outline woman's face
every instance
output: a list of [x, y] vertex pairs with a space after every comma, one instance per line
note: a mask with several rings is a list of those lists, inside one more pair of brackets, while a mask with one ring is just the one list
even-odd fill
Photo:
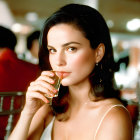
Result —
[[60, 24], [56, 25], [51, 28], [50, 29], [47, 36], [49, 55], [49, 59], [52, 69], [57, 72], [57, 75], [62, 78], [62, 82], [61, 82], [63, 86], [69, 86], [78, 84], [83, 81], [88, 80], [88, 77], [89, 75], [92, 71], [95, 65], [95, 50], [94, 50], [91, 48], [89, 40], [85, 38], [81, 31], [72, 25], [68, 24]]

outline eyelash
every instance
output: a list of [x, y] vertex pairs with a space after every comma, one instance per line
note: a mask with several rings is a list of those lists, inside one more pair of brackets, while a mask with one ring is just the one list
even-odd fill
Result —
[[[52, 49], [48, 49], [49, 53], [53, 53], [56, 52], [56, 50], [51, 48]], [[52, 51], [53, 49], [53, 52]]]
[[77, 50], [77, 48], [73, 47], [68, 47], [66, 50], [72, 49], [68, 52], [72, 52]]
[[[67, 46], [66, 51], [73, 52], [74, 52], [78, 49], [77, 48], [73, 47], [68, 47]], [[56, 52], [56, 50], [52, 48], [48, 48], [49, 53], [53, 53], [52, 54]]]

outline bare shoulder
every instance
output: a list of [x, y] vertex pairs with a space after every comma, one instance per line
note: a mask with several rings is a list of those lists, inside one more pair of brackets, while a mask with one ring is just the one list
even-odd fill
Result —
[[105, 121], [109, 121], [110, 118], [112, 122], [112, 124], [118, 125], [117, 124], [120, 126], [120, 124], [124, 124], [123, 127], [126, 126], [133, 124], [132, 123], [130, 115], [127, 109], [122, 105], [114, 105], [110, 110], [108, 113], [106, 119], [105, 117]]
[[102, 140], [105, 136], [106, 138], [106, 139], [110, 140], [114, 139], [112, 140], [132, 140], [132, 134], [133, 136], [132, 131], [133, 133], [132, 127], [132, 123], [130, 115], [126, 108], [122, 105], [114, 105], [110, 107], [107, 112], [106, 115], [103, 120], [96, 138], [98, 140]]

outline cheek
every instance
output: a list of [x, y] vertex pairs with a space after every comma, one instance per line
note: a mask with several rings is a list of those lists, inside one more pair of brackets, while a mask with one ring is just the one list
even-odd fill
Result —
[[70, 61], [70, 62], [74, 69], [75, 68], [79, 68], [79, 67], [81, 64], [83, 60], [82, 61], [83, 57], [82, 59], [79, 57], [73, 57]]
[[89, 55], [90, 54], [82, 54], [78, 56], [77, 56], [72, 59], [70, 60], [72, 61], [70, 61], [72, 65], [75, 70], [77, 69], [81, 71], [87, 69], [93, 69], [93, 68], [95, 64], [94, 59], [93, 61], [94, 57]]

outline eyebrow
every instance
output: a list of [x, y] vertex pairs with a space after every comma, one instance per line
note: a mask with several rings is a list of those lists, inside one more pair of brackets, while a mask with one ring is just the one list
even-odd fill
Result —
[[[80, 45], [82, 43], [74, 42], [69, 42], [64, 44], [63, 43], [62, 47], [65, 47], [71, 44], [76, 44]], [[46, 47], [54, 47], [50, 45], [49, 45]]]

